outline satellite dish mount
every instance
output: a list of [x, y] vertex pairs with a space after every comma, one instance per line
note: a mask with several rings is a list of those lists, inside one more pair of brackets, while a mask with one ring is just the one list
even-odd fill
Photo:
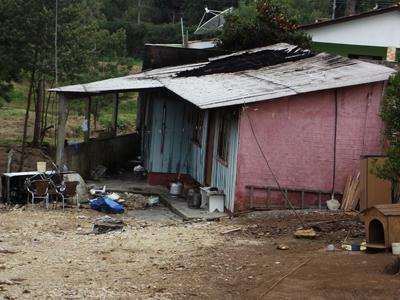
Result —
[[[208, 34], [220, 29], [224, 26], [225, 22], [225, 16], [233, 11], [233, 7], [230, 8], [223, 11], [211, 10], [206, 6], [205, 8], [205, 12], [194, 34], [199, 35], [203, 35]], [[210, 19], [208, 17], [211, 15]]]

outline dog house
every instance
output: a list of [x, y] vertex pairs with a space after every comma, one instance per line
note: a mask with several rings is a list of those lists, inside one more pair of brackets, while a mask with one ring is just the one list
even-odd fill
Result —
[[363, 212], [366, 232], [367, 238], [367, 247], [371, 248], [375, 248], [386, 249], [390, 248], [392, 243], [400, 242], [400, 204], [387, 204], [383, 205], [376, 205], [367, 209]]

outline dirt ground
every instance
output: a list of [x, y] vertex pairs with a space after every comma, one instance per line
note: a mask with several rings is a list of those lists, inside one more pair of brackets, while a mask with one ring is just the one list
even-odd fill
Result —
[[[328, 243], [333, 242], [339, 247], [339, 242], [351, 228], [350, 241], [362, 241], [364, 232], [356, 216], [307, 211], [301, 214], [305, 220], [319, 230], [319, 237], [314, 240], [300, 240], [293, 237], [292, 232], [299, 224], [290, 212], [255, 212], [232, 219], [222, 219], [218, 222], [184, 223], [163, 207], [144, 210], [136, 210], [116, 216], [127, 224], [124, 230], [98, 235], [91, 233], [95, 219], [101, 217], [102, 213], [86, 209], [46, 210], [39, 208], [1, 208], [0, 211], [0, 299], [400, 299], [400, 275], [388, 275], [384, 269], [396, 259], [389, 253], [370, 254], [337, 250], [331, 253], [326, 250]], [[288, 250], [277, 250], [279, 244], [288, 245]], [[277, 281], [287, 274], [290, 274], [276, 285]], [[234, 228], [238, 231], [228, 233]], [[338, 222], [331, 222], [336, 219], [342, 220]]]

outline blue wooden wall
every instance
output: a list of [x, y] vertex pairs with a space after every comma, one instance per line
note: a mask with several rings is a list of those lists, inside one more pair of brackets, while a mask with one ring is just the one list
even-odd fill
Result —
[[[148, 126], [142, 130], [142, 155], [145, 167], [150, 172], [190, 174], [199, 184], [204, 184], [205, 160], [206, 156], [209, 110], [205, 111], [204, 118], [202, 140], [200, 146], [192, 141], [193, 127], [192, 122], [193, 110], [197, 109], [194, 105], [176, 96], [174, 96], [162, 91], [152, 91], [140, 96], [143, 101], [147, 101], [148, 109]], [[236, 165], [238, 138], [238, 121], [237, 112], [231, 111], [231, 119], [229, 123], [229, 148], [228, 161], [227, 165], [221, 164], [217, 158], [218, 133], [223, 110], [215, 110], [216, 117], [215, 122], [214, 148], [212, 170], [212, 185], [224, 191], [226, 195], [226, 207], [233, 212], [234, 206], [235, 187], [236, 177]]]

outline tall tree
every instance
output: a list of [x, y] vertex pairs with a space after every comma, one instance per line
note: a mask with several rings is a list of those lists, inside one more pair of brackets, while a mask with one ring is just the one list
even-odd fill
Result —
[[310, 38], [302, 33], [297, 31], [298, 26], [294, 20], [290, 18], [285, 10], [278, 1], [270, 0], [258, 0], [254, 2], [242, 1], [238, 9], [231, 14], [227, 16], [225, 25], [220, 36], [221, 42], [221, 48], [229, 50], [239, 50], [253, 48], [283, 42], [294, 44], [304, 47], [309, 47]]
[[22, 25], [29, 21], [19, 15], [20, 11], [17, 2], [13, 0], [1, 0], [0, 3], [0, 97], [9, 101], [8, 93], [12, 87], [12, 82], [20, 79], [22, 70], [29, 60], [29, 56], [25, 51], [20, 51], [24, 46], [24, 42], [22, 36], [22, 34], [19, 29], [21, 25]]

